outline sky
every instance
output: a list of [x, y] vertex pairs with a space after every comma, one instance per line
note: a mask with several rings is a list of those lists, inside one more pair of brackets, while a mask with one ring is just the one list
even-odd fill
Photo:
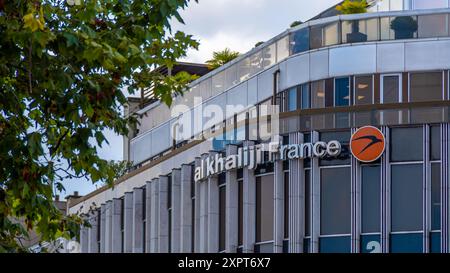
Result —
[[[175, 20], [172, 21], [172, 28], [174, 32], [179, 30], [191, 35], [200, 42], [199, 50], [190, 50], [187, 56], [182, 61], [198, 63], [202, 63], [211, 58], [213, 52], [221, 50], [227, 47], [234, 51], [244, 53], [252, 49], [257, 42], [266, 41], [286, 30], [293, 21], [305, 21], [335, 4], [341, 0], [201, 0], [197, 3], [191, 0], [187, 8], [179, 13], [186, 24], [181, 24]], [[123, 144], [122, 137], [116, 135], [112, 132], [106, 130], [105, 135], [109, 142], [109, 146], [105, 144], [102, 148], [98, 148], [98, 152], [101, 157], [108, 160], [123, 160]], [[64, 181], [66, 192], [60, 193], [63, 197], [77, 191], [81, 195], [85, 195], [99, 187], [84, 179]]]

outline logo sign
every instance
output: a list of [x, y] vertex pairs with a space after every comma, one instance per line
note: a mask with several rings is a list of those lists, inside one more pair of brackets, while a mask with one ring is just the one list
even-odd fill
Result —
[[350, 142], [350, 146], [351, 152], [355, 158], [362, 162], [372, 162], [380, 158], [383, 153], [385, 149], [385, 138], [382, 132], [378, 128], [371, 126], [365, 126], [358, 129], [352, 136]]

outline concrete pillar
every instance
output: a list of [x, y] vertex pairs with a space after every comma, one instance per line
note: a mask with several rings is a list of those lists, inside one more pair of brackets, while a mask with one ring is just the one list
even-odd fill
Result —
[[[312, 224], [311, 231], [311, 236], [310, 249], [312, 253], [318, 253], [319, 251], [320, 222], [320, 175], [319, 160], [316, 156], [311, 161], [312, 172], [311, 184], [311, 188], [312, 194], [311, 198], [312, 206], [311, 220]], [[319, 132], [314, 131], [311, 138], [313, 143], [318, 142], [319, 140]]]
[[[226, 173], [226, 219], [225, 223], [226, 227], [226, 253], [236, 253], [238, 245], [238, 236], [239, 232], [238, 227], [239, 216], [238, 211], [238, 197], [239, 192], [238, 191], [239, 187], [237, 179], [237, 170], [232, 170], [227, 172]], [[238, 149], [236, 145], [228, 145], [226, 148], [226, 152], [227, 156], [237, 154]]]
[[99, 215], [100, 211], [97, 209], [90, 214], [90, 222], [91, 228], [89, 229], [88, 236], [88, 253], [98, 253], [99, 250], [98, 245], [98, 235]]
[[152, 202], [151, 196], [152, 192], [151, 187], [151, 182], [147, 181], [145, 186], [146, 188], [146, 196], [145, 194], [146, 199], [145, 220], [146, 218], [145, 229], [145, 252], [147, 253], [151, 253], [151, 200]]
[[124, 195], [124, 253], [132, 253], [133, 249], [133, 193], [131, 192], [126, 192]]
[[207, 227], [208, 232], [207, 241], [207, 253], [219, 253], [219, 193], [218, 176], [212, 176], [208, 178], [207, 186], [208, 190], [208, 194]]
[[[298, 253], [303, 252], [303, 241], [305, 232], [304, 228], [305, 218], [304, 203], [305, 198], [304, 193], [305, 186], [304, 185], [304, 173], [303, 160], [296, 159], [290, 161], [289, 170], [289, 253]], [[292, 144], [299, 144], [303, 143], [303, 135], [299, 133], [293, 133], [289, 135], [289, 142]]]
[[[243, 201], [244, 205], [243, 222], [243, 253], [253, 253], [254, 251], [255, 238], [256, 208], [256, 180], [253, 169], [243, 168]], [[250, 141], [244, 141], [244, 147], [248, 147], [254, 145], [254, 142]]]
[[172, 169], [172, 178], [171, 199], [172, 203], [171, 224], [171, 253], [180, 253], [180, 242], [181, 236], [180, 232], [181, 224], [181, 218], [180, 220], [181, 214], [181, 169]]
[[192, 172], [192, 166], [185, 164], [181, 166], [180, 179], [180, 200], [180, 217], [181, 221], [180, 226], [180, 252], [185, 253], [191, 252], [192, 248], [192, 207], [191, 188], [192, 178], [191, 174]]
[[100, 211], [100, 253], [105, 253], [106, 228], [106, 204], [101, 204]]
[[132, 221], [133, 222], [132, 235], [132, 247], [133, 253], [143, 253], [143, 188], [134, 188], [133, 191]]
[[274, 165], [274, 248], [273, 253], [283, 253], [284, 228], [284, 180], [283, 161], [276, 158]]
[[159, 180], [160, 179], [156, 178], [151, 181], [151, 215], [150, 220], [151, 230], [150, 232], [151, 236], [150, 245], [151, 253], [158, 253], [159, 251], [159, 236], [158, 238], [159, 230], [159, 226], [158, 222], [159, 218]]
[[120, 199], [116, 199], [115, 197], [112, 202], [112, 252], [115, 253], [121, 253], [122, 251], [122, 243], [121, 224], [122, 202], [122, 200]]
[[113, 212], [112, 205], [112, 201], [110, 200], [106, 202], [106, 212], [105, 229], [106, 227], [105, 236], [105, 253], [111, 253], [112, 251], [112, 210]]
[[[200, 211], [199, 212], [200, 217], [199, 222], [199, 253], [206, 253], [208, 250], [208, 179], [201, 181], [197, 182], [199, 189], [199, 195], [195, 197], [198, 199], [199, 207]], [[204, 159], [209, 155], [202, 155], [202, 159]]]
[[80, 233], [80, 249], [81, 253], [88, 253], [88, 227], [85, 226], [81, 226]]
[[[198, 180], [195, 184], [195, 202], [194, 206], [195, 206], [194, 211], [195, 215], [194, 230], [194, 249], [195, 253], [201, 253], [202, 249], [200, 241], [201, 233], [201, 206], [202, 202], [201, 197], [201, 191], [203, 182]], [[195, 166], [196, 168], [200, 166], [201, 158], [197, 157], [196, 159], [195, 157]], [[203, 232], [206, 233], [206, 231]]]
[[158, 213], [159, 217], [158, 222], [159, 226], [158, 233], [159, 253], [169, 253], [169, 224], [167, 204], [168, 200], [168, 176], [160, 176], [158, 185], [159, 199]]

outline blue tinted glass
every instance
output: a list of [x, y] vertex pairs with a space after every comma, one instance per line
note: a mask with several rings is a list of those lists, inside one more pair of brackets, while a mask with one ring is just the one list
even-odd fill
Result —
[[294, 54], [307, 51], [309, 50], [309, 28], [303, 28], [293, 33], [291, 37], [292, 50], [292, 54]]
[[441, 220], [440, 216], [441, 202], [440, 198], [441, 192], [441, 180], [440, 167], [440, 163], [433, 163], [431, 166], [431, 229], [434, 230], [440, 230], [441, 228]]
[[381, 190], [381, 186], [380, 184], [381, 180], [380, 176], [381, 168], [378, 164], [378, 166], [362, 166], [361, 171], [362, 172], [361, 177], [361, 186], [362, 202], [361, 206], [362, 230], [363, 233], [371, 233], [380, 231], [380, 216], [381, 206], [380, 202]]
[[395, 232], [400, 231], [420, 231], [423, 227], [423, 216], [423, 206], [422, 202], [423, 198], [423, 174], [423, 164], [412, 164], [410, 165], [392, 165], [391, 170], [391, 230]]
[[289, 253], [289, 240], [283, 240], [283, 253]]
[[423, 251], [423, 234], [421, 233], [416, 233], [412, 234], [391, 234], [390, 243], [391, 253], [422, 253]]
[[328, 237], [320, 238], [319, 241], [319, 252], [322, 253], [350, 253], [351, 251], [351, 241], [350, 236], [345, 236], [341, 237]]
[[441, 233], [439, 232], [432, 232], [430, 235], [430, 252], [433, 253], [441, 253], [441, 242], [440, 244], [441, 237]]
[[310, 250], [310, 240], [309, 238], [305, 238], [303, 241], [303, 253], [311, 253]]
[[310, 92], [309, 85], [307, 84], [303, 84], [301, 87], [301, 109], [309, 109], [310, 107]]
[[336, 79], [335, 82], [335, 106], [348, 106], [349, 104], [349, 78], [342, 78], [340, 79]]
[[360, 248], [361, 246], [360, 252], [363, 253], [381, 253], [380, 235], [375, 234], [373, 235], [361, 235], [360, 240], [361, 244]]
[[293, 111], [297, 109], [297, 88], [291, 88], [288, 92], [288, 111]]

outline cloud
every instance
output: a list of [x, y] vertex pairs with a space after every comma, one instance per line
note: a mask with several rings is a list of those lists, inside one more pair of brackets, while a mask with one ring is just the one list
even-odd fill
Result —
[[180, 13], [186, 24], [181, 24], [174, 20], [173, 25], [173, 30], [180, 30], [193, 35], [195, 39], [200, 40], [200, 44], [199, 51], [190, 50], [188, 56], [183, 60], [194, 62], [204, 62], [212, 56], [212, 52], [228, 47], [234, 50], [244, 53], [250, 50], [258, 41], [266, 41], [277, 35], [287, 29], [292, 22], [298, 20], [305, 21], [335, 4], [340, 2], [340, 0], [322, 0], [318, 1], [304, 0], [199, 0], [198, 4], [193, 1], [191, 1], [188, 7]]

